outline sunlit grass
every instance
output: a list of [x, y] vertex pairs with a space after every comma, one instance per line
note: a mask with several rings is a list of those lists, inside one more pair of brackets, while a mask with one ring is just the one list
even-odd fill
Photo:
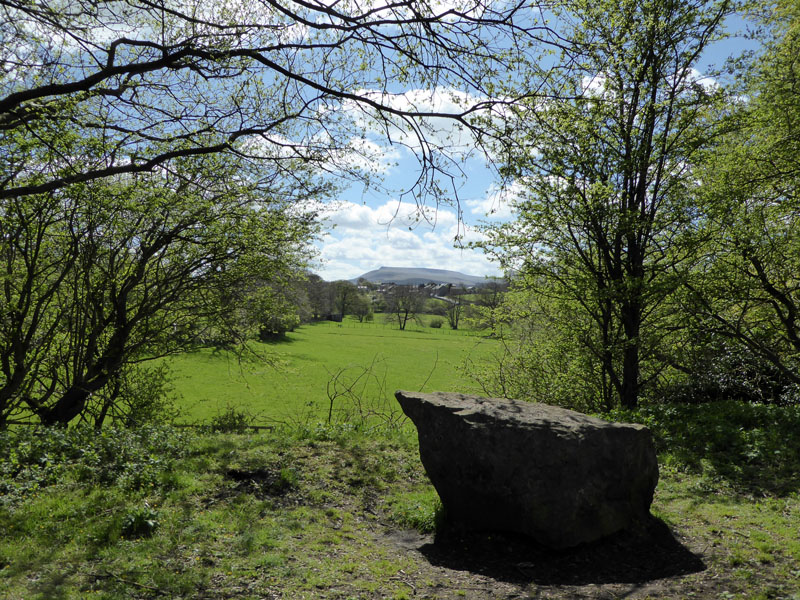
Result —
[[478, 359], [492, 351], [497, 342], [483, 337], [427, 328], [403, 331], [379, 324], [360, 324], [350, 321], [342, 325], [325, 322], [307, 325], [287, 334], [284, 341], [268, 344], [253, 344], [252, 351], [264, 357], [263, 361], [247, 355], [242, 362], [232, 353], [204, 350], [174, 357], [171, 362], [176, 391], [182, 396], [183, 422], [207, 422], [216, 415], [231, 407], [244, 411], [261, 422], [315, 420], [327, 414], [329, 406], [328, 383], [342, 369], [351, 380], [366, 369], [371, 373], [363, 381], [368, 386], [363, 395], [374, 398], [381, 395], [392, 402], [394, 390], [401, 389], [432, 391], [477, 391], [476, 384], [463, 374], [460, 368], [466, 358]]
[[[341, 424], [332, 427], [317, 425], [244, 435], [169, 432], [168, 428], [125, 439], [133, 461], [149, 458], [154, 468], [147, 479], [136, 480], [112, 463], [114, 454], [101, 463], [92, 458], [104, 448], [114, 449], [118, 436], [69, 438], [75, 448], [65, 448], [65, 431], [40, 432], [22, 441], [1, 437], [4, 460], [20, 467], [39, 465], [42, 446], [60, 477], [49, 477], [49, 470], [5, 470], [0, 484], [6, 491], [0, 503], [0, 598], [53, 598], [260, 597], [309, 598], [414, 597], [414, 590], [435, 589], [455, 597], [466, 581], [450, 584], [451, 573], [428, 563], [423, 556], [386, 541], [386, 532], [406, 528], [432, 532], [440, 516], [439, 500], [423, 471], [414, 434], [405, 427], [391, 433], [371, 433]], [[725, 457], [720, 445], [713, 460], [697, 462], [685, 449], [705, 447], [708, 433], [685, 423], [691, 415], [700, 422], [717, 422], [726, 414], [731, 435], [738, 433], [742, 417], [753, 427], [762, 413], [793, 428], [792, 410], [722, 406], [660, 411], [659, 437], [661, 474], [652, 510], [687, 547], [701, 556], [707, 570], [676, 579], [674, 594], [657, 597], [684, 598], [687, 590], [702, 598], [791, 598], [800, 591], [800, 487], [781, 454], [776, 456], [763, 436], [748, 435], [745, 445], [731, 449], [730, 461], [754, 444], [763, 452], [760, 475], [717, 468]], [[153, 516], [153, 528], [134, 534], [125, 532], [125, 520], [140, 513]], [[524, 584], [524, 593], [533, 596], [550, 593], [531, 582]], [[793, 437], [782, 444], [788, 453], [796, 447]], [[695, 432], [679, 437], [667, 433], [681, 430]]]

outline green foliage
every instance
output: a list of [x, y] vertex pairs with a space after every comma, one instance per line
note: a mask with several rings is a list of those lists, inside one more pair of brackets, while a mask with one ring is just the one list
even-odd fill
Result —
[[179, 400], [171, 376], [171, 370], [168, 363], [163, 361], [155, 364], [138, 364], [125, 366], [109, 383], [90, 399], [82, 416], [82, 420], [93, 424], [98, 427], [109, 421], [118, 427], [127, 428], [135, 428], [143, 425], [173, 423], [180, 415]]
[[439, 329], [443, 326], [444, 322], [443, 319], [437, 318], [435, 318], [430, 320], [428, 326], [435, 329]]
[[799, 401], [797, 384], [772, 362], [753, 351], [748, 345], [724, 336], [711, 336], [694, 330], [696, 337], [681, 345], [678, 359], [684, 370], [664, 377], [663, 382], [651, 393], [654, 399], [662, 398], [672, 402], [702, 403], [724, 400], [735, 400], [755, 403], [794, 404]]
[[693, 65], [708, 44], [719, 35], [720, 24], [732, 9], [731, 3], [688, 0], [676, 4], [653, 0], [623, 3], [609, 1], [581, 0], [555, 4], [553, 24], [565, 37], [561, 66], [545, 76], [533, 69], [529, 78], [540, 94], [544, 85], [549, 102], [537, 97], [517, 109], [518, 120], [510, 124], [520, 143], [505, 159], [504, 170], [519, 186], [515, 222], [487, 227], [485, 247], [492, 249], [505, 266], [521, 274], [519, 284], [526, 286], [531, 296], [543, 295], [546, 320], [534, 324], [539, 327], [557, 323], [557, 336], [569, 339], [585, 369], [591, 362], [591, 371], [586, 377], [603, 405], [636, 406], [640, 393], [653, 380], [646, 363], [657, 360], [662, 351], [662, 334], [676, 309], [669, 299], [699, 254], [692, 236], [696, 179], [686, 175], [699, 160], [698, 149], [709, 142], [717, 125], [704, 117], [727, 100], [722, 88], [707, 88], [693, 80]]
[[132, 539], [152, 536], [160, 525], [159, 518], [159, 512], [151, 508], [149, 504], [145, 502], [143, 506], [125, 514], [121, 523], [121, 536], [126, 539]]
[[586, 351], [586, 347], [597, 340], [592, 338], [593, 325], [580, 308], [570, 303], [553, 300], [539, 289], [529, 288], [524, 281], [506, 295], [504, 303], [495, 311], [495, 338], [499, 341], [491, 347], [493, 352], [473, 357], [467, 363], [466, 373], [481, 387], [484, 395], [536, 401], [586, 412], [606, 410], [614, 406], [613, 395], [599, 359], [594, 353]]
[[800, 154], [800, 143], [796, 134], [800, 124], [800, 96], [797, 92], [797, 57], [800, 53], [800, 16], [795, 3], [780, 1], [761, 16], [766, 34], [761, 51], [754, 55], [748, 69], [740, 69], [737, 79], [738, 92], [749, 101], [733, 103], [725, 117], [726, 132], [709, 151], [698, 174], [703, 183], [703, 193], [698, 199], [707, 258], [687, 284], [691, 293], [685, 304], [685, 313], [693, 316], [695, 327], [709, 341], [710, 351], [727, 344], [741, 347], [754, 356], [749, 362], [764, 365], [762, 376], [774, 387], [791, 388], [800, 385], [800, 213], [800, 181], [797, 158]]
[[251, 424], [253, 420], [251, 416], [244, 411], [233, 406], [228, 406], [222, 411], [210, 419], [210, 426], [211, 431], [225, 433], [244, 433]]
[[154, 489], [161, 485], [176, 460], [185, 454], [188, 436], [168, 427], [148, 426], [136, 429], [109, 427], [99, 431], [87, 426], [80, 425], [68, 428], [42, 428], [20, 427], [0, 432], [0, 503], [13, 505], [37, 495], [52, 485], [68, 483], [76, 485], [112, 485], [131, 491]]
[[800, 406], [782, 406], [758, 404], [729, 400], [698, 405], [678, 404], [657, 404], [645, 406], [633, 411], [617, 409], [603, 415], [611, 420], [637, 422], [647, 425], [653, 433], [662, 462], [671, 467], [703, 474], [713, 481], [723, 482], [739, 493], [765, 493], [782, 495], [800, 490], [800, 438], [797, 434], [800, 429]]
[[[66, 424], [91, 412], [100, 423], [110, 411], [135, 422], [137, 409], [150, 413], [157, 407], [132, 390], [144, 385], [134, 372], [140, 362], [203, 344], [209, 337], [237, 338], [238, 310], [231, 310], [242, 291], [267, 277], [282, 281], [302, 266], [309, 254], [307, 243], [316, 231], [316, 214], [307, 210], [286, 211], [296, 198], [278, 182], [270, 183], [270, 191], [281, 196], [277, 201], [263, 194], [259, 174], [234, 161], [207, 157], [175, 163], [162, 177], [145, 175], [73, 186], [62, 190], [57, 200], [34, 196], [4, 200], [0, 213], [14, 215], [14, 219], [3, 219], [0, 252], [6, 273], [2, 277], [6, 302], [21, 309], [0, 314], [0, 358], [4, 367], [0, 385], [0, 421], [24, 412], [45, 424]], [[300, 167], [297, 175], [310, 184], [312, 177]], [[285, 313], [284, 307], [274, 306], [274, 313]]]

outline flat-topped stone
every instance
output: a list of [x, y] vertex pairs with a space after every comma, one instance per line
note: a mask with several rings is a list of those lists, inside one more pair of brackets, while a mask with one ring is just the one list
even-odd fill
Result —
[[652, 437], [648, 429], [641, 425], [613, 423], [559, 407], [505, 399], [493, 399], [454, 393], [420, 393], [397, 391], [396, 397], [405, 413], [417, 427], [422, 462], [441, 499], [448, 525], [469, 530], [519, 532], [553, 548], [565, 548], [596, 540], [626, 528], [648, 516], [658, 476], [658, 469]]

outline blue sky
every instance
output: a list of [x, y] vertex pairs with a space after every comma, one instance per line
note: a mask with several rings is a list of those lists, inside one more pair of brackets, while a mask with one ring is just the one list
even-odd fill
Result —
[[[384, 180], [381, 189], [366, 189], [360, 186], [346, 188], [325, 209], [326, 231], [317, 244], [320, 256], [312, 268], [326, 280], [350, 279], [381, 266], [439, 268], [459, 271], [473, 275], [501, 275], [498, 266], [480, 251], [464, 247], [465, 243], [480, 238], [475, 226], [481, 221], [513, 218], [513, 214], [484, 155], [472, 149], [471, 139], [449, 122], [436, 123], [435, 138], [463, 152], [462, 175], [456, 182], [458, 202], [452, 205], [428, 206], [421, 215], [412, 196], [401, 197], [400, 191], [410, 188], [419, 171], [413, 143], [390, 145], [371, 137], [368, 166]], [[697, 66], [701, 72], [713, 64], [720, 65], [729, 55], [754, 45], [738, 35], [711, 47]], [[452, 105], [446, 94], [410, 89], [406, 95], [395, 98], [395, 102], [407, 102], [418, 107], [442, 111]], [[737, 18], [729, 21], [728, 29], [735, 32], [743, 29], [743, 21]], [[461, 248], [454, 242], [458, 236], [461, 240]]]

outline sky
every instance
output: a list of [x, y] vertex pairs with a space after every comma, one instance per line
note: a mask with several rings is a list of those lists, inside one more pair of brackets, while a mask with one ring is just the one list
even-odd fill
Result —
[[[463, 153], [462, 176], [457, 181], [453, 204], [435, 207], [427, 206], [421, 215], [413, 198], [399, 193], [410, 188], [419, 171], [413, 143], [388, 145], [372, 138], [369, 165], [374, 172], [382, 177], [383, 185], [375, 189], [353, 186], [342, 189], [336, 200], [323, 207], [324, 232], [315, 245], [319, 254], [311, 269], [327, 280], [352, 279], [381, 266], [447, 269], [478, 276], [502, 276], [498, 265], [480, 250], [467, 247], [469, 242], [479, 240], [481, 235], [476, 226], [482, 222], [495, 222], [514, 218], [508, 201], [514, 192], [502, 192], [495, 174], [482, 153], [474, 150], [471, 139], [449, 122], [441, 121], [433, 134], [438, 141], [444, 141]], [[701, 71], [713, 64], [719, 65], [731, 54], [753, 44], [738, 36], [717, 44], [704, 54], [698, 66]], [[443, 95], [410, 89], [406, 95], [395, 100], [421, 107], [445, 112], [452, 103]], [[728, 22], [728, 31], [741, 31], [745, 24], [737, 18]]]

